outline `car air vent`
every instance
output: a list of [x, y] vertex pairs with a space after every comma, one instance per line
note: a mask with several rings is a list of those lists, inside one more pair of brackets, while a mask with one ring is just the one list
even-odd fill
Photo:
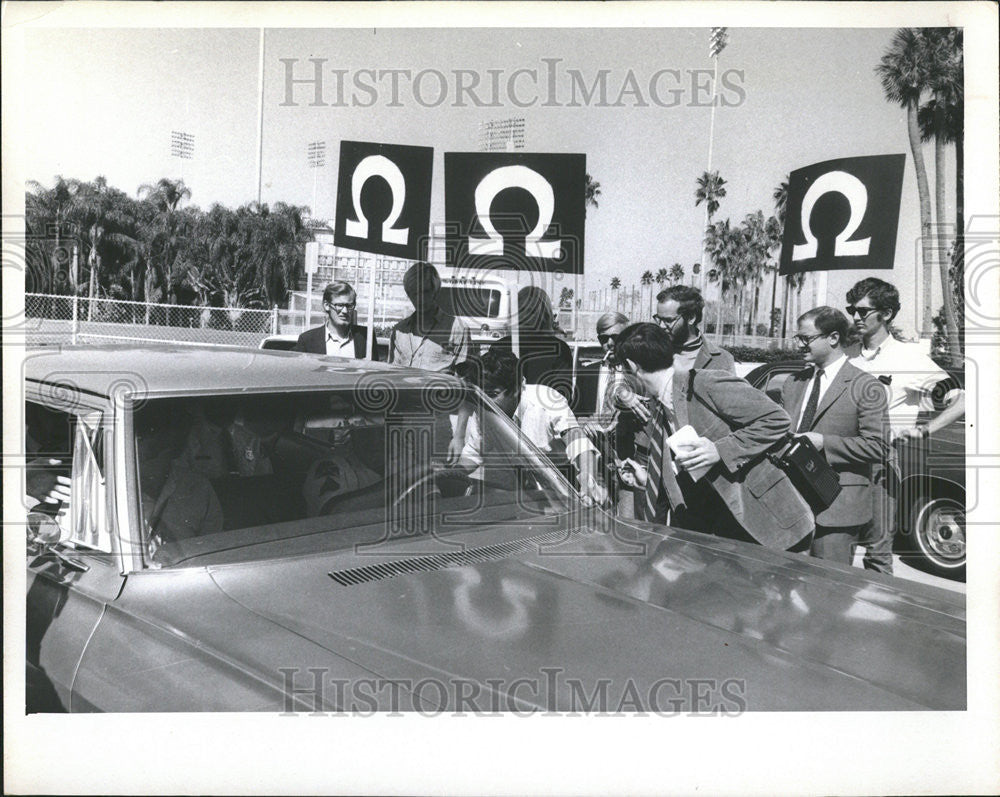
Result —
[[[542, 544], [555, 544], [567, 538], [567, 532], [562, 529], [502, 543], [463, 550], [381, 563], [328, 573], [332, 579], [343, 586], [351, 586], [395, 577], [400, 575], [458, 567], [499, 559], [530, 552]], [[581, 534], [580, 530], [574, 530], [570, 535]]]

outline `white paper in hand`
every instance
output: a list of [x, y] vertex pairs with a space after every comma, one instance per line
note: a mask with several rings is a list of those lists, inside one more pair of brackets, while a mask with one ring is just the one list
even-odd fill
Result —
[[[679, 429], [667, 438], [667, 442], [674, 457], [676, 458], [678, 454], [686, 450], [688, 447], [696, 445], [700, 437], [691, 425], [685, 425]], [[685, 469], [694, 481], [700, 480], [710, 469], [710, 465], [692, 469]], [[684, 467], [678, 462], [678, 467]]]

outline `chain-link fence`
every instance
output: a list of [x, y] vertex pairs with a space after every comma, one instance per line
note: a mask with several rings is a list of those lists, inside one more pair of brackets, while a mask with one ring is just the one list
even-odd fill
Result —
[[32, 321], [27, 327], [26, 344], [31, 345], [50, 343], [122, 342], [157, 341], [186, 344], [257, 346], [265, 336], [277, 331], [277, 309], [272, 310], [159, 304], [110, 299], [91, 299], [79, 296], [25, 293], [25, 318]]

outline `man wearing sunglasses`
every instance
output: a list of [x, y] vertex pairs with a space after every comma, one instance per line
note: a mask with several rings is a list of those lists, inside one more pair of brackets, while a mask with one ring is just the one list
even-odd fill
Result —
[[[353, 323], [356, 304], [356, 293], [350, 283], [343, 281], [336, 281], [327, 285], [323, 293], [323, 307], [326, 314], [325, 325], [307, 330], [300, 335], [293, 350], [350, 359], [362, 359], [366, 358], [367, 336], [367, 328]], [[372, 360], [378, 359], [377, 347], [373, 347]]]
[[657, 310], [652, 319], [666, 330], [670, 336], [674, 347], [674, 367], [679, 370], [702, 369], [716, 369], [735, 373], [734, 358], [726, 351], [716, 347], [705, 339], [700, 329], [704, 305], [703, 297], [697, 289], [683, 285], [673, 285], [657, 294]]
[[[847, 308], [862, 339], [862, 352], [851, 360], [852, 364], [878, 378], [887, 391], [889, 420], [893, 440], [923, 439], [963, 416], [965, 411], [964, 391], [955, 385], [944, 398], [946, 407], [934, 417], [930, 417], [934, 410], [933, 396], [939, 385], [952, 386], [949, 375], [931, 359], [923, 344], [897, 340], [892, 333], [892, 323], [901, 308], [898, 291], [892, 284], [876, 278], [867, 278], [856, 283], [847, 293]], [[860, 541], [866, 548], [864, 568], [892, 575], [892, 543], [896, 523], [895, 502], [895, 474], [889, 463], [875, 472], [874, 517], [872, 526]]]

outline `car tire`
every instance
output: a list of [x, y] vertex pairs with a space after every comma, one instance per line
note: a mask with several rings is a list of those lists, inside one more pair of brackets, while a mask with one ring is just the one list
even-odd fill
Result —
[[920, 554], [930, 570], [937, 575], [952, 579], [965, 580], [966, 566], [965, 506], [964, 498], [953, 494], [943, 493], [927, 497], [918, 497], [911, 506], [912, 550]]

